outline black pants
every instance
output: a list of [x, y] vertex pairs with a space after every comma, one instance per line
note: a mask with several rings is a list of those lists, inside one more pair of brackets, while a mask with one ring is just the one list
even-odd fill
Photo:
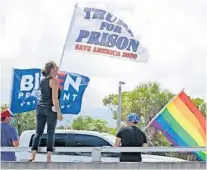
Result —
[[39, 106], [38, 106], [36, 110], [36, 118], [37, 124], [36, 129], [36, 133], [33, 139], [32, 150], [36, 150], [37, 152], [41, 137], [42, 136], [44, 131], [45, 125], [47, 122], [47, 151], [53, 152], [51, 151], [53, 151], [55, 136], [55, 130], [57, 122], [57, 113], [52, 111], [51, 109], [46, 108]]

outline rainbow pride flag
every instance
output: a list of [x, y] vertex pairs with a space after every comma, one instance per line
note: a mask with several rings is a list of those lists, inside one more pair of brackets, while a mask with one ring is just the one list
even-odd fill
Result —
[[[202, 113], [197, 108], [192, 102], [186, 94], [183, 91], [168, 104], [166, 106], [155, 119], [152, 123], [153, 126], [160, 130], [173, 145], [178, 146], [206, 146], [206, 119]], [[195, 154], [200, 161], [206, 161], [206, 152], [195, 152]]]

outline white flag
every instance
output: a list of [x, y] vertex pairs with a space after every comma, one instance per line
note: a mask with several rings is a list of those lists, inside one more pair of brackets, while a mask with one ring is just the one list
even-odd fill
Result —
[[65, 50], [72, 51], [88, 53], [92, 54], [105, 55], [122, 59], [128, 59], [139, 62], [147, 62], [148, 58], [148, 50], [144, 47], [142, 45], [140, 41], [136, 39], [132, 31], [127, 24], [128, 23], [117, 16], [116, 17], [110, 9], [105, 6], [101, 7], [95, 6], [97, 5], [76, 4], [74, 13], [69, 30], [65, 46]]

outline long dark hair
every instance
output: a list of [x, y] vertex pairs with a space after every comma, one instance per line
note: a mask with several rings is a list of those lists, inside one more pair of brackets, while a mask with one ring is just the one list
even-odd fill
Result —
[[46, 77], [50, 74], [52, 68], [53, 69], [55, 65], [55, 62], [54, 61], [50, 61], [46, 63], [44, 69], [42, 71], [42, 75]]

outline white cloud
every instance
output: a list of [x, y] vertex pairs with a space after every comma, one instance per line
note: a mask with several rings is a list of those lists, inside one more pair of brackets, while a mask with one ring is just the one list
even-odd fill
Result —
[[[110, 93], [117, 93], [119, 80], [123, 80], [127, 84], [122, 88], [129, 90], [133, 88], [140, 83], [150, 81], [158, 81], [162, 86], [171, 90], [176, 93], [184, 87], [189, 94], [198, 97], [206, 97], [206, 57], [207, 53], [205, 40], [207, 39], [206, 8], [206, 2], [201, 0], [196, 1], [190, 0], [176, 0], [172, 1], [168, 0], [163, 0], [155, 1], [151, 0], [127, 1], [114, 1], [114, 3], [122, 3], [119, 7], [120, 9], [125, 7], [128, 11], [128, 15], [122, 15], [134, 32], [141, 36], [141, 41], [149, 50], [150, 56], [148, 64], [139, 63], [102, 56], [92, 56], [70, 53], [66, 53], [62, 67], [65, 71], [76, 72], [90, 77], [91, 81], [83, 100], [83, 111], [90, 109], [90, 113], [95, 108], [102, 108], [102, 99]], [[11, 67], [23, 68], [36, 67], [42, 67], [47, 60], [54, 60], [59, 63], [62, 50], [72, 15], [74, 6], [77, 1], [67, 1], [69, 0], [28, 1], [24, 0], [20, 1], [9, 0], [7, 1], [0, 1], [0, 55], [2, 67], [1, 72], [1, 102], [9, 102]]]

